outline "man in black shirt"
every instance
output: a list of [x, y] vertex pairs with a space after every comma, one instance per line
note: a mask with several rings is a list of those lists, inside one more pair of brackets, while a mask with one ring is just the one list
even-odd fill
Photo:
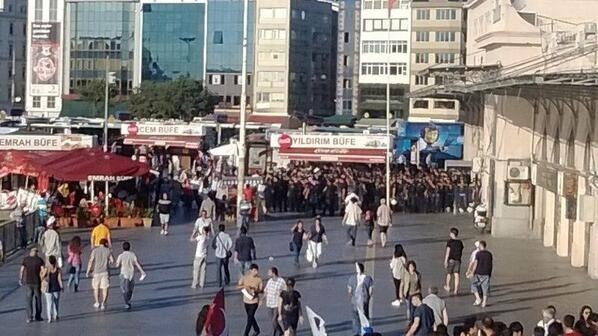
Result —
[[[473, 276], [471, 287], [472, 293], [474, 294], [475, 298], [474, 306], [480, 305], [484, 308], [487, 304], [487, 300], [490, 286], [490, 280], [493, 269], [493, 257], [491, 253], [486, 250], [486, 241], [479, 241], [479, 249], [468, 273], [468, 277]], [[480, 290], [482, 293], [482, 297], [480, 297]]]
[[451, 289], [450, 285], [451, 283], [451, 275], [455, 276], [454, 277], [454, 286], [453, 292], [456, 296], [459, 288], [460, 272], [462, 253], [464, 247], [462, 241], [457, 238], [459, 234], [459, 230], [454, 227], [450, 229], [449, 236], [450, 238], [447, 243], [445, 255], [444, 264], [446, 271], [446, 282], [444, 288], [449, 293]]
[[422, 297], [421, 293], [417, 293], [411, 296], [411, 303], [415, 308], [413, 317], [413, 321], [405, 336], [427, 336], [433, 331], [434, 325], [434, 313], [432, 309], [428, 306], [422, 302]]
[[24, 287], [26, 296], [26, 320], [28, 324], [33, 320], [33, 312], [32, 301], [35, 300], [35, 320], [40, 321], [42, 320], [41, 315], [42, 311], [41, 292], [41, 286], [40, 271], [45, 262], [38, 256], [38, 251], [36, 247], [31, 249], [29, 256], [25, 257], [20, 268], [19, 279], [19, 285]]
[[247, 236], [247, 228], [243, 226], [240, 229], [240, 236], [236, 239], [234, 249], [234, 259], [235, 263], [240, 264], [241, 274], [244, 275], [251, 265], [252, 261], [256, 259], [256, 251], [253, 239]]

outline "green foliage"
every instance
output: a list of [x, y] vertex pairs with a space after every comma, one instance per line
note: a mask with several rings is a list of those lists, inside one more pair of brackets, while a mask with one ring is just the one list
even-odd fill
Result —
[[[98, 116], [102, 115], [105, 97], [105, 79], [96, 79], [87, 83], [87, 85], [83, 86], [78, 89], [78, 93], [83, 101], [86, 101], [92, 104], [94, 108], [95, 115]], [[118, 93], [115, 84], [109, 84], [109, 104], [111, 104], [113, 99], [117, 96]]]
[[186, 77], [180, 77], [173, 81], [157, 82], [142, 82], [139, 88], [135, 89], [134, 93], [128, 98], [129, 111], [135, 118], [170, 119], [181, 119], [189, 121], [195, 117], [208, 115], [213, 112], [215, 102], [213, 97], [203, 86], [201, 81], [196, 80]]

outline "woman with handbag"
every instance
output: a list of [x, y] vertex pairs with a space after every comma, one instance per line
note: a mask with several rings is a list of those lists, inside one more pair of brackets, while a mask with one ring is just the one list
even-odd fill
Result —
[[312, 268], [317, 268], [319, 259], [321, 257], [322, 249], [322, 242], [327, 243], [327, 239], [325, 231], [325, 228], [321, 222], [320, 216], [316, 216], [314, 223], [311, 227], [308, 236], [309, 239], [308, 244], [308, 248], [306, 252], [306, 257], [308, 261], [312, 263]]
[[57, 265], [57, 260], [55, 256], [51, 255], [48, 259], [49, 265], [41, 268], [40, 277], [42, 279], [41, 290], [44, 295], [46, 303], [47, 321], [49, 323], [58, 319], [59, 302], [60, 294], [63, 288], [61, 274], [61, 270]]
[[303, 222], [300, 219], [293, 227], [291, 230], [292, 234], [292, 239], [289, 245], [290, 251], [294, 253], [294, 263], [296, 267], [300, 267], [299, 256], [300, 256], [303, 243], [303, 241], [306, 237], [306, 233]]
[[74, 236], [69, 243], [67, 248], [68, 252], [68, 257], [67, 261], [70, 265], [69, 270], [69, 276], [67, 285], [70, 290], [72, 284], [74, 286], [74, 291], [77, 292], [79, 284], [79, 278], [82, 262], [81, 258], [82, 250], [81, 238], [78, 236]]

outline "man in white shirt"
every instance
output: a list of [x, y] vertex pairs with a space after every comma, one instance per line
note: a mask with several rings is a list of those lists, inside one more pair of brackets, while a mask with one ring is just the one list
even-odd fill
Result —
[[278, 276], [278, 269], [275, 267], [271, 267], [268, 272], [270, 278], [267, 283], [264, 290], [265, 296], [261, 298], [266, 298], [266, 305], [270, 314], [273, 331], [273, 336], [282, 336], [283, 332], [278, 320], [278, 306], [280, 295], [282, 291], [286, 290], [286, 285], [285, 280]]
[[200, 289], [204, 287], [205, 279], [206, 261], [207, 255], [208, 231], [207, 227], [203, 227], [191, 241], [196, 241], [197, 245], [193, 265], [193, 279], [191, 288], [196, 289], [199, 284]]
[[191, 235], [191, 239], [193, 240], [196, 234], [200, 232], [203, 228], [207, 228], [208, 230], [207, 229], [208, 235], [210, 232], [214, 232], [213, 227], [213, 222], [211, 218], [209, 218], [207, 211], [203, 210], [200, 213], [201, 215], [195, 222], [193, 231]]
[[125, 241], [122, 246], [123, 252], [117, 258], [116, 267], [120, 267], [120, 284], [125, 304], [125, 309], [131, 309], [131, 300], [135, 284], [134, 277], [136, 267], [142, 275], [140, 279], [142, 280], [146, 275], [135, 254], [129, 250], [131, 247], [129, 242]]
[[355, 243], [357, 231], [357, 227], [361, 218], [362, 211], [358, 204], [358, 199], [354, 196], [347, 205], [345, 209], [345, 214], [343, 220], [343, 224], [347, 226], [347, 239], [348, 237], [347, 245], [355, 246]]
[[52, 255], [56, 257], [58, 266], [60, 269], [63, 265], [62, 261], [61, 244], [60, 238], [58, 233], [54, 228], [55, 220], [55, 216], [50, 216], [47, 221], [47, 228], [42, 237], [42, 250], [46, 257], [46, 264], [48, 259]]
[[230, 283], [229, 260], [232, 255], [232, 251], [233, 243], [230, 235], [225, 232], [225, 225], [221, 223], [218, 227], [218, 232], [215, 236], [212, 242], [212, 246], [215, 250], [215, 256], [218, 260], [218, 279], [219, 287], [222, 287], [222, 269], [224, 269], [224, 284], [229, 285]]

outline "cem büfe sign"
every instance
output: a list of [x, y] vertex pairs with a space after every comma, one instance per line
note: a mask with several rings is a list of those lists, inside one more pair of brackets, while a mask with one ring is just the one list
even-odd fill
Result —
[[80, 148], [91, 148], [93, 145], [93, 136], [69, 135], [4, 135], [0, 137], [0, 150], [38, 150], [55, 151], [68, 150]]
[[169, 135], [192, 136], [203, 136], [203, 128], [199, 125], [188, 125], [184, 124], [178, 125], [152, 124], [142, 123], [129, 123], [121, 125], [121, 135]]
[[381, 135], [352, 135], [311, 134], [307, 135], [299, 134], [288, 134], [272, 134], [270, 145], [274, 148], [279, 148], [282, 150], [307, 148], [328, 149], [363, 149], [386, 150], [388, 146], [388, 137]]

